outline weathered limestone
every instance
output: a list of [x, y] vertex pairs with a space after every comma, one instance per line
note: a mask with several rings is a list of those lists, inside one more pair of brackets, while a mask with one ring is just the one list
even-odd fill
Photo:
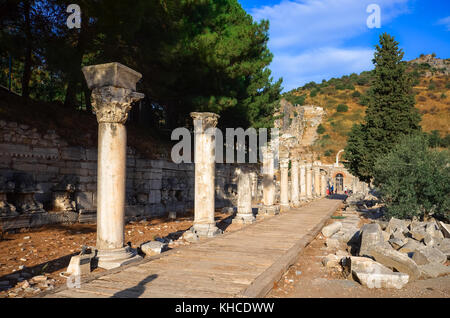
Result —
[[326, 197], [327, 183], [326, 179], [326, 175], [327, 175], [325, 171], [321, 171], [321, 197]]
[[312, 165], [311, 163], [307, 163], [306, 166], [306, 180], [305, 184], [306, 192], [306, 198], [308, 199], [312, 199], [313, 195], [312, 190]]
[[279, 214], [279, 206], [275, 205], [275, 195], [274, 172], [274, 154], [271, 148], [267, 146], [268, 147], [262, 147], [263, 159], [263, 205], [260, 209], [261, 214], [272, 215]]
[[219, 114], [204, 112], [195, 112], [190, 114], [194, 122], [195, 144], [195, 187], [194, 224], [192, 229], [199, 237], [213, 237], [223, 232], [217, 228], [214, 215], [215, 211], [215, 155], [214, 151], [215, 145], [215, 128], [218, 122]]
[[378, 262], [390, 268], [393, 268], [400, 272], [405, 273], [409, 275], [411, 281], [418, 279], [420, 276], [420, 272], [417, 264], [405, 254], [395, 250], [391, 247], [380, 244], [371, 246], [365, 254], [374, 258]]
[[143, 253], [148, 256], [151, 256], [160, 254], [166, 250], [168, 246], [167, 243], [165, 243], [158, 241], [150, 241], [152, 242], [142, 243], [140, 247]]
[[143, 76], [138, 73], [118, 63], [109, 63], [107, 64], [84, 67], [83, 71], [89, 88], [93, 89], [91, 98], [93, 109], [96, 114], [99, 125], [98, 136], [98, 164], [97, 187], [97, 230], [98, 266], [107, 269], [115, 268], [139, 259], [134, 250], [124, 244], [125, 191], [126, 169], [126, 130], [125, 125], [132, 103], [141, 99], [145, 96], [134, 91], [136, 82]]
[[43, 208], [43, 204], [35, 200], [35, 194], [43, 192], [37, 185], [34, 179], [31, 174], [25, 173], [15, 173], [12, 178], [15, 182], [15, 188], [14, 192], [11, 196], [13, 197], [13, 203], [20, 214], [37, 214], [46, 212]]
[[288, 179], [289, 169], [289, 158], [287, 154], [283, 154], [285, 155], [280, 156], [280, 172], [281, 176], [280, 183], [280, 207], [281, 211], [284, 211], [289, 210], [289, 193], [288, 195], [289, 187]]
[[302, 200], [306, 200], [307, 195], [306, 192], [306, 166], [304, 161], [302, 161], [300, 167], [300, 199]]
[[234, 219], [233, 218], [233, 223], [246, 224], [250, 224], [255, 222], [255, 218], [252, 211], [252, 204], [251, 179], [251, 175], [247, 171], [243, 170], [239, 175], [238, 184], [238, 200], [237, 213]]
[[416, 251], [413, 252], [412, 259], [417, 265], [425, 265], [431, 263], [437, 263], [444, 264], [447, 260], [447, 256], [438, 249], [434, 247], [426, 246], [418, 248]]
[[379, 263], [376, 262], [368, 258], [360, 257], [350, 257], [350, 263], [351, 271], [363, 285], [369, 288], [395, 288], [400, 289], [409, 282], [409, 275], [404, 273], [393, 272], [393, 271]]
[[372, 224], [367, 224], [362, 227], [360, 231], [361, 233], [361, 242], [359, 254], [361, 256], [369, 255], [366, 253], [368, 253], [371, 247], [379, 244], [383, 242], [384, 241], [380, 225], [376, 223], [370, 223]]
[[321, 195], [321, 176], [320, 167], [316, 165], [315, 165], [313, 169], [314, 169], [314, 196], [316, 197], [320, 197]]
[[300, 205], [300, 201], [299, 194], [300, 196], [299, 189], [299, 160], [296, 158], [292, 158], [291, 161], [291, 203], [293, 207], [297, 207]]
[[322, 231], [321, 231], [324, 236], [326, 237], [330, 237], [334, 234], [338, 232], [342, 227], [342, 223], [340, 222], [335, 222], [327, 226], [323, 227]]

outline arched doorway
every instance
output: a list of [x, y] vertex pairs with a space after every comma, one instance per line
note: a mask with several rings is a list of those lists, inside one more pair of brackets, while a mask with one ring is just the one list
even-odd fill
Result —
[[342, 174], [340, 173], [338, 173], [335, 177], [335, 191], [338, 192], [343, 192], [344, 188], [344, 178]]

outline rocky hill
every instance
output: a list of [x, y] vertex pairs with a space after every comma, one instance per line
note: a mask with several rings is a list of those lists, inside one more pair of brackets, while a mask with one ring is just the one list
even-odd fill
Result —
[[[315, 152], [318, 153], [322, 162], [332, 163], [337, 152], [345, 147], [348, 134], [354, 124], [362, 122], [367, 104], [367, 91], [373, 78], [372, 71], [366, 71], [359, 74], [355, 73], [338, 78], [333, 78], [327, 81], [323, 80], [320, 84], [312, 82], [284, 94], [283, 99], [287, 102], [281, 104], [280, 114], [284, 112], [284, 104], [294, 109], [302, 105], [312, 105], [323, 108], [324, 112], [322, 124], [317, 127], [318, 136], [313, 147]], [[437, 131], [442, 139], [450, 134], [450, 59], [439, 59], [428, 54], [408, 62], [408, 70], [414, 78], [414, 91], [417, 107], [422, 116], [421, 126], [425, 132]], [[283, 115], [278, 116], [283, 120]], [[291, 123], [296, 123], [291, 119]]]

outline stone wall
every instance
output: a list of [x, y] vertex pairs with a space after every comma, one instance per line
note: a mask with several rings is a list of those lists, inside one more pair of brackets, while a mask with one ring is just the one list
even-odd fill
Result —
[[[70, 215], [69, 219], [84, 222], [95, 221], [97, 178], [97, 149], [70, 145], [59, 137], [54, 131], [48, 131], [43, 135], [31, 127], [11, 122], [0, 121], [0, 172], [3, 182], [17, 183], [8, 191], [2, 190], [6, 195], [8, 203], [15, 205], [20, 203], [17, 194], [20, 186], [17, 177], [23, 174], [35, 182], [36, 188], [32, 192], [38, 204], [42, 202], [45, 213], [53, 214], [53, 217], [42, 217], [39, 223], [58, 222]], [[194, 192], [194, 164], [177, 164], [162, 160], [151, 160], [144, 158], [128, 147], [127, 151], [126, 208], [126, 216], [162, 216], [171, 211], [181, 213], [193, 208]], [[235, 205], [238, 173], [237, 166], [229, 164], [216, 164], [216, 208]], [[249, 165], [255, 174], [254, 181], [258, 180], [258, 165]], [[2, 219], [13, 216], [4, 211], [0, 213]], [[26, 210], [17, 212], [22, 215], [26, 214]], [[64, 216], [59, 218], [54, 215]], [[258, 195], [257, 190], [254, 195]]]

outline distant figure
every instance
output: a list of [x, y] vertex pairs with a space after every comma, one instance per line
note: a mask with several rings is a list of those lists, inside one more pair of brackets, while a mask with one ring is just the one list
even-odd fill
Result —
[[331, 185], [331, 195], [335, 194], [334, 193], [334, 185]]
[[344, 192], [346, 196], [348, 194], [348, 190], [346, 185], [344, 188]]
[[326, 194], [328, 197], [330, 195], [330, 191], [329, 187], [327, 187]]

